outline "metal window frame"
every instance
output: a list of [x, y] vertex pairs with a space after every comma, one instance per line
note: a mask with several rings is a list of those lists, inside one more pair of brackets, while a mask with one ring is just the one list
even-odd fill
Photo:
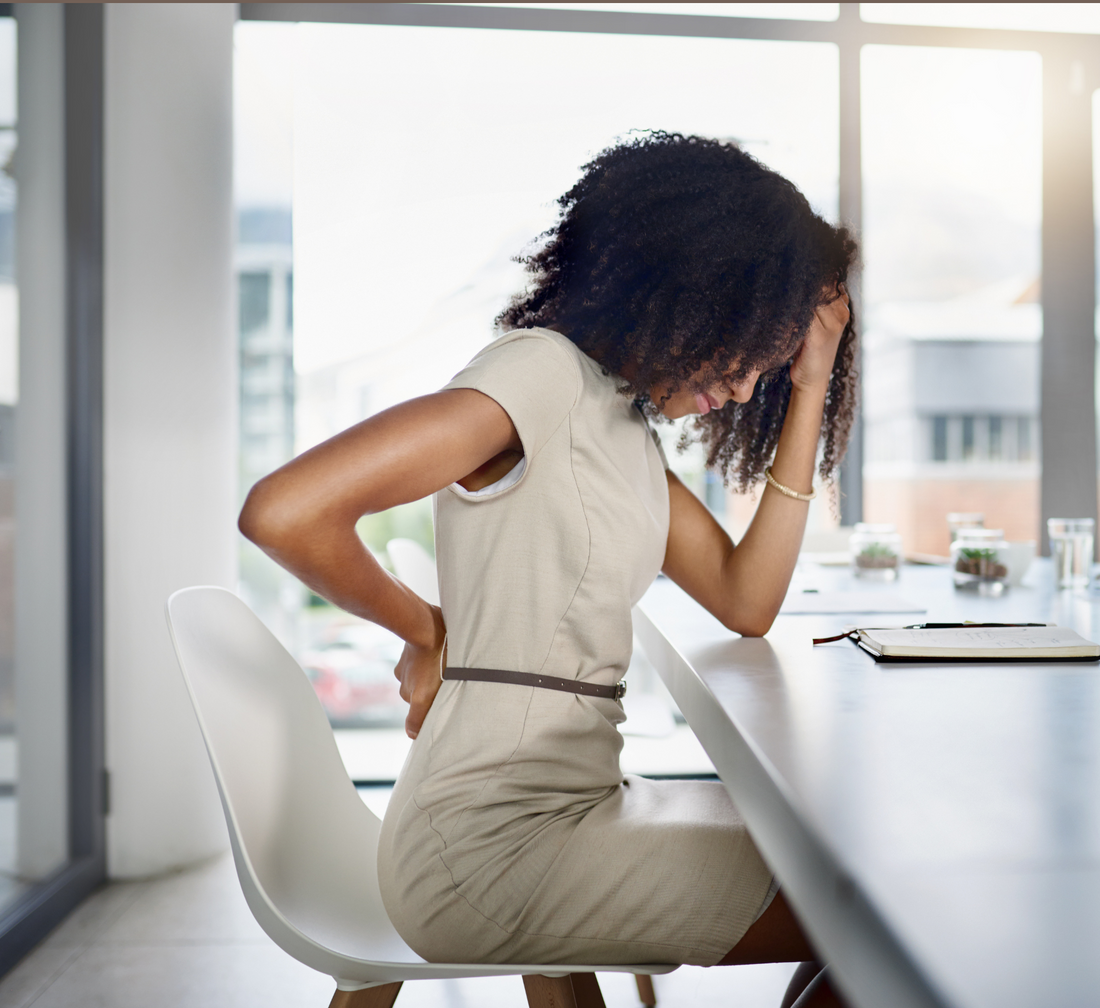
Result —
[[[839, 216], [859, 233], [862, 226], [860, 51], [867, 44], [1036, 51], [1043, 63], [1043, 165], [1041, 257], [1043, 328], [1041, 359], [1041, 528], [1039, 532], [1046, 553], [1045, 518], [1061, 515], [1097, 518], [1097, 458], [1095, 370], [1095, 243], [1093, 215], [1091, 95], [1100, 85], [1100, 36], [1068, 33], [887, 24], [862, 21], [857, 3], [841, 3], [838, 20], [829, 22], [717, 16], [404, 3], [241, 3], [239, 17], [244, 20], [312, 22], [827, 42], [838, 45], [840, 113]], [[858, 420], [840, 478], [843, 523], [850, 524], [862, 517], [862, 420]], [[852, 286], [859, 306], [858, 276]]]
[[[64, 88], [66, 291], [67, 476], [69, 617], [68, 633], [70, 858], [54, 875], [36, 884], [0, 912], [0, 976], [7, 972], [106, 878], [105, 814], [106, 810], [103, 720], [103, 510], [102, 479], [103, 211], [104, 17], [102, 4], [66, 4], [64, 8]], [[0, 5], [0, 16], [11, 15], [11, 5]]]
[[104, 743], [103, 359], [104, 225], [103, 174], [104, 122], [104, 5], [100, 4], [65, 4], [65, 65], [67, 368], [69, 411], [67, 420], [68, 448], [70, 567], [70, 732], [71, 852], [74, 860], [89, 859], [105, 865], [105, 817], [107, 810]]

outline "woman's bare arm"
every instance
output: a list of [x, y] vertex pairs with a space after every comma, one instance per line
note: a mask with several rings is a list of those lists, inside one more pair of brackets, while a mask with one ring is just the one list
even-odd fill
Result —
[[[672, 473], [668, 473], [671, 523], [663, 571], [733, 631], [749, 636], [760, 636], [769, 631], [786, 593], [801, 545], [809, 504], [787, 496], [766, 484], [757, 511], [742, 541], [736, 546], [710, 512]], [[841, 335], [849, 317], [846, 296], [818, 310], [817, 318], [792, 369], [792, 394], [771, 471], [776, 481], [801, 493], [810, 493], [828, 383]]]
[[438, 670], [445, 630], [440, 612], [383, 569], [362, 543], [354, 527], [360, 517], [427, 496], [457, 481], [466, 482], [476, 472], [482, 485], [492, 482], [494, 460], [511, 456], [522, 450], [516, 430], [504, 409], [491, 398], [474, 390], [456, 389], [422, 397], [384, 411], [299, 456], [257, 483], [247, 498], [239, 520], [241, 532], [314, 591], [350, 612], [386, 627], [407, 642], [397, 670], [403, 697], [411, 703], [406, 729], [414, 738], [439, 686]]

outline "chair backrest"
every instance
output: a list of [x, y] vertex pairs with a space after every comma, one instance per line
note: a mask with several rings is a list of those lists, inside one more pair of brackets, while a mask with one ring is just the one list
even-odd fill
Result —
[[327, 718], [303, 670], [246, 605], [232, 593], [219, 587], [193, 587], [173, 593], [167, 604], [168, 618], [179, 662], [204, 736], [228, 822], [239, 879], [255, 916], [273, 940], [301, 960], [302, 936], [326, 949], [359, 959], [395, 962], [423, 962], [397, 935], [384, 909], [379, 892], [376, 862], [380, 822], [360, 800], [343, 766]]
[[394, 569], [396, 576], [423, 599], [433, 605], [440, 605], [437, 569], [435, 562], [424, 547], [414, 540], [403, 538], [394, 538], [387, 543], [386, 550]]

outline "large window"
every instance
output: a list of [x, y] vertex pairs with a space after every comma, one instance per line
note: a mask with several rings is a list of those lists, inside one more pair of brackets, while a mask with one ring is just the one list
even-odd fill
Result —
[[868, 45], [862, 52], [865, 344], [864, 354], [865, 514], [868, 520], [896, 522], [910, 552], [944, 555], [949, 550], [947, 512], [983, 512], [988, 525], [1004, 528], [1009, 539], [1036, 539], [1039, 522], [1038, 444], [1040, 307], [1039, 300], [1041, 107], [1040, 62], [1036, 53]]
[[[439, 388], [492, 336], [491, 320], [524, 279], [515, 259], [554, 218], [555, 202], [591, 155], [633, 129], [665, 128], [731, 138], [794, 180], [826, 217], [853, 225], [862, 237], [865, 273], [855, 281], [865, 338], [862, 424], [839, 488], [828, 488], [811, 511], [812, 532], [863, 519], [897, 523], [909, 554], [946, 554], [948, 511], [980, 511], [1012, 540], [1040, 539], [1041, 517], [1054, 512], [1094, 513], [1097, 505], [1049, 474], [1095, 464], [1082, 450], [1052, 439], [1046, 417], [1077, 431], [1076, 403], [1040, 387], [1054, 354], [1071, 371], [1091, 373], [1094, 357], [1070, 319], [1094, 294], [1049, 265], [1081, 259], [1065, 213], [1051, 217], [1051, 205], [1084, 197], [1043, 189], [1053, 152], [1087, 128], [1073, 119], [1073, 95], [1100, 82], [1100, 53], [1087, 33], [1100, 31], [1090, 5], [871, 4], [407, 4], [400, 13], [347, 4], [347, 23], [313, 23], [339, 15], [304, 5], [245, 5], [242, 15], [282, 19], [241, 23], [237, 35], [239, 262], [242, 386], [242, 490], [279, 462], [394, 402]], [[246, 596], [307, 665], [336, 725], [396, 727], [402, 711], [388, 673], [398, 651], [395, 638], [338, 612], [243, 545], [242, 586]], [[362, 521], [359, 532], [383, 563], [393, 564], [397, 539], [416, 542], [429, 572], [433, 544], [429, 504], [418, 502]], [[690, 450], [673, 464], [737, 537], [751, 516], [756, 499], [729, 495]]]
[[[244, 24], [238, 26], [238, 86], [241, 144], [293, 151], [293, 352], [296, 387], [279, 381], [292, 352], [280, 335], [292, 331], [277, 293], [288, 283], [289, 216], [272, 168], [251, 152], [241, 152], [238, 185], [243, 484], [247, 484], [290, 455], [283, 437], [292, 399], [297, 452], [390, 405], [440, 388], [492, 337], [493, 318], [525, 281], [515, 257], [555, 220], [555, 199], [572, 185], [588, 158], [632, 130], [657, 128], [733, 138], [795, 181], [826, 216], [837, 216], [837, 49], [830, 44], [349, 25]], [[304, 593], [249, 548], [244, 546], [245, 593], [296, 649], [337, 727], [399, 727], [404, 716], [392, 672], [400, 642]], [[387, 546], [394, 538], [415, 540], [429, 556], [433, 548], [430, 501], [422, 501], [362, 521], [361, 535], [386, 564], [394, 562]], [[658, 684], [636, 668], [628, 729], [673, 731], [672, 717], [644, 699]], [[696, 453], [675, 462], [716, 511], [726, 510], [722, 487], [704, 473]], [[282, 212], [286, 221], [279, 246], [273, 230], [258, 236], [260, 222], [271, 229]], [[285, 92], [286, 66], [293, 67], [292, 95]], [[283, 132], [282, 148], [273, 139], [276, 121]], [[706, 762], [673, 769], [708, 770]]]
[[[0, 15], [0, 973], [14, 963], [104, 877], [103, 784], [98, 574], [101, 540], [96, 454], [99, 416], [88, 388], [97, 381], [101, 192], [97, 189], [101, 84], [94, 60], [85, 59], [101, 42], [99, 5], [19, 5], [16, 19]], [[71, 29], [73, 67], [60, 74], [66, 22]], [[67, 245], [79, 259], [82, 284], [65, 270]], [[75, 115], [66, 123], [63, 112], [70, 101]], [[66, 135], [65, 127], [75, 120], [83, 127]]]
[[[634, 129], [657, 128], [736, 138], [761, 159], [795, 180], [818, 208], [832, 219], [837, 213], [837, 50], [830, 44], [376, 26], [301, 25], [295, 36], [294, 212], [297, 277], [295, 356], [299, 376], [299, 450], [392, 403], [439, 388], [490, 338], [493, 317], [525, 280], [513, 258], [554, 220], [557, 197], [569, 188], [590, 156]], [[364, 534], [378, 551], [395, 535], [420, 539], [430, 550], [429, 504], [364, 522]], [[698, 455], [673, 456], [691, 485], [720, 511], [726, 504], [719, 484], [706, 481]], [[744, 506], [733, 506], [730, 520], [744, 521]]]

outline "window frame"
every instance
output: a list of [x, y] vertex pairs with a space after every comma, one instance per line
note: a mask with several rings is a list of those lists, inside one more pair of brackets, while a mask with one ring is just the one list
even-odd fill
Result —
[[[68, 860], [50, 876], [38, 882], [0, 910], [0, 975], [5, 974], [106, 878], [107, 787], [104, 755], [103, 484], [102, 398], [103, 392], [103, 198], [104, 24], [102, 4], [66, 4], [62, 5], [61, 34], [64, 163], [63, 170], [64, 240], [65, 360], [60, 362], [66, 394], [64, 410], [67, 558], [64, 592], [67, 597]], [[0, 16], [13, 16], [13, 5], [0, 5]]]

